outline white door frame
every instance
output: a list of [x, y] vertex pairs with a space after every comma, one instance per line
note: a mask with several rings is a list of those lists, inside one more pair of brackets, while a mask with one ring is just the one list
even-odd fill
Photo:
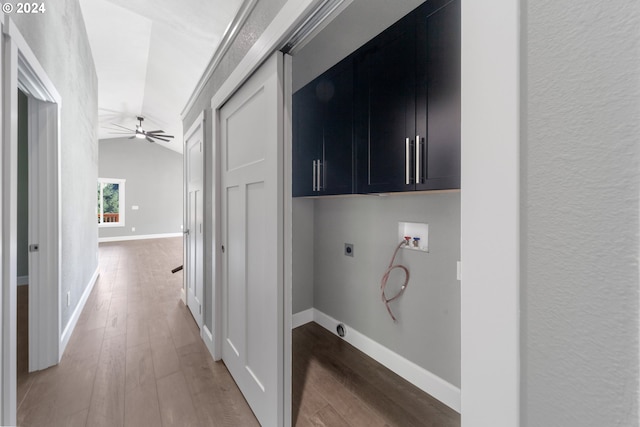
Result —
[[469, 427], [492, 425], [498, 427], [520, 425], [520, 152], [520, 90], [521, 32], [520, 1], [492, 0], [485, 2], [462, 0], [462, 136], [461, 225], [461, 400], [462, 426]]
[[[189, 307], [188, 285], [189, 275], [189, 260], [191, 256], [190, 249], [190, 240], [194, 231], [189, 229], [189, 218], [190, 216], [188, 188], [190, 163], [188, 158], [187, 145], [191, 137], [200, 129], [202, 134], [203, 163], [202, 167], [203, 175], [203, 196], [204, 194], [204, 174], [205, 170], [204, 166], [205, 140], [205, 125], [204, 112], [201, 112], [192, 125], [184, 135], [183, 160], [183, 182], [184, 186], [183, 193], [183, 225], [188, 228], [183, 231], [183, 287], [181, 291], [181, 297], [185, 305]], [[201, 330], [204, 324], [205, 305], [203, 300], [201, 301], [202, 306], [202, 312], [200, 317], [203, 321], [198, 325]], [[201, 274], [204, 282], [204, 267]], [[204, 261], [204, 246], [203, 248], [203, 263]], [[204, 203], [203, 205], [203, 218], [204, 216]], [[203, 282], [202, 288], [206, 287]]]
[[[462, 311], [462, 385], [461, 389], [462, 425], [468, 427], [491, 424], [498, 427], [520, 425], [520, 328], [519, 213], [520, 193], [519, 181], [521, 21], [520, 2], [497, 0], [476, 4], [475, 0], [462, 0], [462, 187], [461, 195]], [[285, 38], [319, 1], [315, 0], [288, 0], [277, 15], [212, 99], [213, 120], [211, 125], [214, 145], [210, 159], [215, 166], [219, 156], [218, 110], [235, 91], [268, 56], [281, 45]], [[220, 332], [220, 280], [217, 276], [211, 302], [214, 309], [214, 359], [221, 358]], [[285, 248], [285, 327], [291, 329], [291, 246]], [[290, 246], [291, 212], [287, 207], [285, 222], [286, 243]], [[286, 333], [285, 355], [291, 355], [290, 333]], [[220, 195], [219, 186], [214, 182], [213, 199], [217, 205]], [[216, 246], [214, 271], [219, 271], [220, 261], [219, 250]], [[291, 385], [290, 363], [285, 370], [285, 384]], [[290, 390], [284, 405], [290, 405]], [[214, 217], [219, 218], [219, 213], [214, 209]], [[290, 415], [290, 406], [284, 413]]]
[[[37, 135], [29, 135], [36, 141], [47, 144], [48, 163], [45, 172], [48, 182], [40, 202], [48, 207], [50, 214], [41, 224], [41, 255], [46, 260], [40, 273], [52, 279], [47, 285], [34, 287], [35, 295], [30, 288], [29, 321], [30, 347], [30, 351], [35, 353], [37, 366], [33, 367], [30, 359], [30, 368], [41, 369], [60, 360], [60, 315], [59, 311], [60, 267], [60, 181], [60, 120], [61, 98], [48, 76], [11, 19], [5, 16], [2, 32], [3, 55], [2, 80], [2, 129], [3, 133], [2, 166], [2, 373], [1, 424], [10, 425], [16, 423], [16, 320], [17, 302], [16, 298], [17, 226], [17, 92], [19, 88], [32, 98], [58, 105], [53, 113], [36, 113], [30, 107], [29, 120], [41, 120]], [[34, 127], [30, 127], [30, 133], [35, 132]]]

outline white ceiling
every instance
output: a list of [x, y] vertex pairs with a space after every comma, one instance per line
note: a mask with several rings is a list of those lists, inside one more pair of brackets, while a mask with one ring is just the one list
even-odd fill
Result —
[[158, 144], [182, 153], [182, 125], [180, 114], [221, 40], [227, 27], [238, 11], [243, 0], [80, 0], [98, 77], [99, 139], [123, 137], [109, 130], [115, 123], [135, 130], [136, 116], [144, 116], [144, 130], [161, 129], [176, 137], [169, 143], [158, 142]]

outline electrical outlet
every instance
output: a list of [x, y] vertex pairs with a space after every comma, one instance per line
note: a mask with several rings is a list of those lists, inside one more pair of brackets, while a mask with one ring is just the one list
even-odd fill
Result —
[[344, 248], [344, 255], [347, 256], [353, 257], [354, 255], [354, 245], [350, 243], [345, 243]]
[[132, 232], [135, 232], [136, 230], [135, 226], [134, 228], [133, 226], [131, 229]]

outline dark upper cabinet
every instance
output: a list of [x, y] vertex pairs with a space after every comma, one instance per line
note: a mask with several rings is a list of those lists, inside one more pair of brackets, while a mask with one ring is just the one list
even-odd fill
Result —
[[461, 13], [460, 0], [453, 0], [433, 11], [429, 10], [417, 16], [417, 71], [418, 81], [416, 93], [416, 133], [420, 138], [417, 152], [420, 159], [418, 180], [415, 189], [423, 190], [460, 188], [461, 156], [460, 148], [461, 142]]
[[293, 96], [293, 196], [348, 194], [353, 192], [353, 71], [352, 58], [347, 58], [298, 91]]
[[411, 165], [414, 161], [413, 153], [415, 121], [415, 82], [416, 78], [415, 63], [415, 16], [409, 15], [398, 22], [359, 50], [355, 58], [355, 142], [357, 149], [357, 191], [366, 193], [373, 192], [405, 191], [414, 190], [414, 179], [410, 175]]
[[459, 0], [449, 1], [428, 1], [356, 52], [355, 65], [355, 137], [357, 165], [357, 192], [364, 193], [460, 188], [460, 7]]
[[321, 154], [323, 135], [323, 107], [316, 96], [314, 87], [307, 86], [293, 94], [292, 124], [293, 148], [292, 158], [293, 184], [292, 192], [293, 196], [309, 196], [319, 194], [315, 191], [317, 178], [316, 163]]
[[429, 0], [293, 95], [293, 196], [299, 196], [447, 189], [460, 188], [460, 0]]

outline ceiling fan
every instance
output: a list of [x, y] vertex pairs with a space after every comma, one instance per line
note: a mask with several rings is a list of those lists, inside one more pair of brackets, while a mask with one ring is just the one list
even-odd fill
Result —
[[158, 140], [168, 142], [175, 136], [166, 134], [163, 130], [159, 130], [147, 131], [143, 129], [142, 124], [144, 118], [140, 116], [137, 116], [138, 123], [135, 129], [131, 129], [121, 125], [113, 123], [113, 125], [120, 129], [111, 129], [118, 132], [116, 133], [126, 134], [135, 133], [128, 139], [132, 139], [136, 138], [141, 139], [145, 139], [150, 142], [156, 142]]

